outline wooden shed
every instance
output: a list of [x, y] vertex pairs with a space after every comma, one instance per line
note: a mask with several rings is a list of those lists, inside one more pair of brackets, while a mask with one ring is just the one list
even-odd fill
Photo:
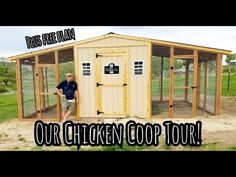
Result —
[[126, 117], [150, 118], [155, 117], [193, 117], [208, 114], [219, 115], [221, 110], [221, 87], [222, 55], [228, 55], [232, 51], [206, 47], [153, 39], [109, 33], [105, 35], [81, 41], [10, 57], [10, 59], [16, 61], [17, 92], [18, 106], [18, 117], [21, 119], [36, 119], [61, 120], [60, 98], [55, 92], [56, 85], [65, 78], [65, 73], [70, 72], [74, 73], [74, 80], [78, 82], [80, 100], [77, 104], [75, 114], [78, 121], [80, 118], [109, 117], [121, 118]]

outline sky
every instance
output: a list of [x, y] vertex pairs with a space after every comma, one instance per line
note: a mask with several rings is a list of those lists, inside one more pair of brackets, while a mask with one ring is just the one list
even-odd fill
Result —
[[44, 26], [32, 26], [34, 27], [26, 26], [21, 27], [19, 26], [16, 27], [12, 26], [8, 27], [0, 26], [0, 57], [7, 57], [15, 55], [33, 51], [45, 48], [48, 48], [72, 42], [74, 41], [69, 41], [61, 43], [40, 47], [33, 49], [28, 49], [25, 40], [25, 36], [30, 36], [41, 35], [47, 33], [54, 32], [70, 28], [74, 28], [76, 35], [76, 39], [77, 41], [106, 34], [112, 32], [119, 34], [130, 35], [135, 36], [152, 38], [157, 39], [198, 45], [229, 50], [236, 54], [236, 26], [170, 26]]

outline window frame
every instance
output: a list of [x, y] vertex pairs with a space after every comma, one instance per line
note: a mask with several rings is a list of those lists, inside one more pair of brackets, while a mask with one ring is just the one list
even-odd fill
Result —
[[[92, 72], [91, 67], [92, 69], [92, 65], [91, 61], [84, 61], [82, 62], [81, 63], [81, 76], [84, 77], [91, 77], [92, 76]], [[88, 64], [89, 62], [90, 65], [90, 69], [85, 69], [83, 68], [83, 64]], [[89, 70], [90, 71], [90, 75], [84, 75], [84, 71], [86, 70], [87, 72]]]
[[[134, 60], [133, 63], [133, 76], [137, 77], [140, 76], [144, 76], [144, 60]], [[142, 62], [142, 68], [138, 68], [141, 69], [142, 69], [142, 74], [135, 74], [135, 69], [138, 69], [136, 68], [135, 68], [136, 64], [135, 66], [135, 62]], [[139, 65], [139, 64], [138, 63], [138, 65]]]

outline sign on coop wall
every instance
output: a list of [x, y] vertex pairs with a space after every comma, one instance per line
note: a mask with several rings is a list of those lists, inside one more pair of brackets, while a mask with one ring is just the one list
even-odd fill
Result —
[[104, 66], [104, 73], [107, 74], [119, 74], [119, 66], [117, 66], [113, 63], [111, 63], [107, 66]]

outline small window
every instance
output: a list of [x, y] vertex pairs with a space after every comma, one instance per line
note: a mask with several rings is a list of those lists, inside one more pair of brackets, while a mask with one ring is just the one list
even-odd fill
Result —
[[85, 63], [82, 63], [82, 75], [85, 76], [90, 76], [91, 74], [91, 63], [87, 62], [83, 62]]
[[143, 75], [143, 61], [134, 61], [134, 75]]

